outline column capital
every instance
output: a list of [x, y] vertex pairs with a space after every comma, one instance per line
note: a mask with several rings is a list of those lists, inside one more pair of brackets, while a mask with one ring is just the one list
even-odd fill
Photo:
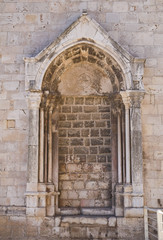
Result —
[[144, 68], [145, 59], [141, 59], [135, 58], [132, 64], [132, 74], [133, 82], [133, 86], [135, 90], [144, 90], [143, 80]]
[[40, 105], [42, 94], [42, 92], [29, 92], [27, 96], [28, 104], [28, 108], [31, 109], [38, 109]]
[[145, 95], [145, 91], [138, 91], [134, 90], [136, 91], [129, 91], [128, 94], [130, 101], [131, 106], [135, 107], [136, 108], [140, 108], [141, 104], [142, 101]]
[[123, 102], [125, 106], [125, 109], [129, 109], [130, 107], [130, 99], [128, 95], [128, 92], [126, 91], [120, 91], [120, 94], [122, 97]]
[[122, 99], [126, 109], [128, 109], [133, 106], [137, 108], [140, 108], [142, 100], [143, 100], [145, 93], [145, 91], [135, 90], [129, 90], [127, 91], [121, 91], [120, 93], [122, 97]]

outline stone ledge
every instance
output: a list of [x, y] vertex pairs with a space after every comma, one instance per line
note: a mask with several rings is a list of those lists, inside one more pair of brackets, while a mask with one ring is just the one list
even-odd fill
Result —
[[127, 218], [143, 218], [144, 214], [144, 209], [142, 208], [125, 208], [124, 211], [124, 216]]
[[25, 215], [26, 211], [26, 207], [22, 206], [0, 206], [0, 215], [4, 215], [2, 216], [7, 215], [7, 216], [9, 215], [14, 216], [12, 215], [16, 216], [14, 215], [18, 216], [21, 215]]
[[62, 217], [62, 218], [61, 222], [65, 224], [65, 223], [69, 225], [69, 224], [75, 225], [73, 224], [80, 225], [92, 225], [99, 226], [99, 225], [111, 227], [116, 227], [117, 219], [118, 218], [111, 216], [113, 217], [105, 217], [99, 216], [101, 217], [93, 216], [66, 216]]

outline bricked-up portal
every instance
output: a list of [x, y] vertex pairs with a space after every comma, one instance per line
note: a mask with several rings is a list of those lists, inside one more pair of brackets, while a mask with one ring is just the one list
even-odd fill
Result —
[[62, 98], [62, 103], [59, 108], [59, 124], [58, 128], [59, 132], [59, 186], [60, 196], [59, 207], [111, 207], [112, 193], [112, 184], [111, 161], [111, 128], [110, 130], [111, 122], [111, 106], [108, 97], [96, 96], [88, 96], [80, 97], [71, 96]]
[[[123, 111], [123, 106], [119, 91], [123, 81], [123, 75], [118, 65], [113, 58], [97, 48], [87, 44], [80, 44], [69, 49], [55, 59], [50, 65], [45, 75], [42, 87], [43, 92], [40, 111], [41, 120], [40, 128], [43, 124], [44, 133], [40, 130], [40, 141], [42, 144], [42, 148], [43, 156], [42, 161], [44, 165], [42, 175], [40, 171], [40, 181], [46, 181], [51, 192], [51, 186], [52, 184], [58, 195], [56, 200], [58, 213], [64, 214], [68, 211], [71, 215], [76, 208], [79, 214], [87, 209], [90, 214], [94, 214], [92, 208], [96, 209], [96, 214], [100, 215], [100, 209], [106, 213], [112, 212], [114, 200], [114, 191], [116, 182], [117, 148], [117, 113]], [[45, 141], [41, 142], [42, 134]], [[44, 112], [44, 117], [41, 113]]]
[[[53, 43], [34, 58], [26, 59], [26, 89], [28, 93], [29, 123], [28, 164], [27, 203], [26, 212], [33, 216], [47, 216], [64, 215], [63, 219], [70, 215], [88, 215], [97, 217], [106, 215], [142, 217], [143, 210], [141, 206], [143, 198], [142, 163], [141, 134], [140, 104], [144, 94], [142, 80], [143, 66], [144, 60], [136, 59], [131, 56], [108, 36], [96, 22], [84, 14]], [[76, 216], [76, 221], [81, 219]], [[140, 201], [137, 205], [138, 197]]]

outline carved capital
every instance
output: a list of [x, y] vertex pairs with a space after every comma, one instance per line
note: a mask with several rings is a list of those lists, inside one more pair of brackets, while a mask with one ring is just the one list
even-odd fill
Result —
[[125, 92], [121, 91], [120, 93], [122, 97], [123, 102], [125, 106], [125, 109], [128, 109], [133, 106], [133, 107], [140, 108], [142, 100], [143, 100], [145, 93], [145, 91], [131, 90], [127, 90], [129, 91], [123, 91]]
[[132, 106], [136, 108], [140, 108], [141, 107], [141, 103], [144, 97], [145, 93], [145, 91], [132, 91], [128, 92], [128, 95], [130, 99], [130, 103], [131, 105]]
[[125, 106], [125, 109], [129, 109], [130, 107], [130, 99], [128, 95], [128, 92], [126, 91], [120, 91], [120, 93], [122, 97], [123, 102]]
[[134, 89], [137, 90], [144, 90], [143, 80], [144, 68], [144, 64], [145, 60], [143, 59], [134, 59], [134, 61], [132, 65], [132, 73], [133, 81]]
[[28, 108], [31, 109], [39, 109], [41, 100], [42, 94], [41, 92], [29, 92], [27, 96], [28, 104]]

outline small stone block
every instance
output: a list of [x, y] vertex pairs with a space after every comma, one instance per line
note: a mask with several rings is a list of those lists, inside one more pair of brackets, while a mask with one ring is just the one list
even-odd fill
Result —
[[108, 223], [109, 227], [116, 227], [117, 220], [116, 217], [111, 217], [108, 219]]
[[15, 128], [15, 120], [7, 120], [7, 128]]

